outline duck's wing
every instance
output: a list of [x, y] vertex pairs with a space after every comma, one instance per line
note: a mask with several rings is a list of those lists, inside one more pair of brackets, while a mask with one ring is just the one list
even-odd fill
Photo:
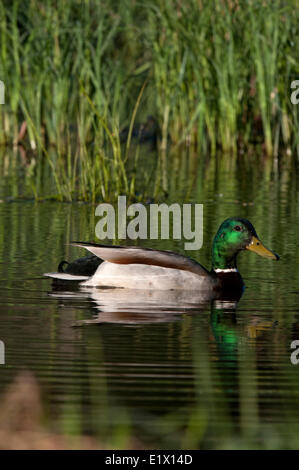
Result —
[[179, 254], [169, 251], [154, 250], [147, 248], [124, 246], [109, 246], [92, 243], [80, 242], [72, 242], [71, 245], [85, 248], [101, 259], [112, 263], [121, 264], [143, 264], [178, 269], [192, 272], [198, 275], [207, 277], [211, 275], [204, 267], [194, 260]]

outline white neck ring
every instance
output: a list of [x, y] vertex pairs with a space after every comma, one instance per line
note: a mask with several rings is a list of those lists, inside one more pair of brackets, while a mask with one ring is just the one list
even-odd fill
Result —
[[217, 268], [213, 270], [217, 273], [221, 273], [219, 272], [223, 273], [236, 272], [238, 272], [237, 268], [229, 268], [225, 269]]

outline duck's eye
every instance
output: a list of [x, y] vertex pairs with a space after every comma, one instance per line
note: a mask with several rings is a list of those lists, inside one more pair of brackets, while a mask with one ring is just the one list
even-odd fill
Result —
[[237, 225], [234, 227], [234, 230], [239, 231], [241, 231], [241, 226]]

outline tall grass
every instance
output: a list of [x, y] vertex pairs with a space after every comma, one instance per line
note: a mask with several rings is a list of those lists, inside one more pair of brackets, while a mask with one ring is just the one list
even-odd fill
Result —
[[[136, 178], [138, 151], [130, 149], [131, 138], [124, 146], [120, 144], [119, 133], [134, 120], [141, 122], [151, 113], [158, 121], [161, 131], [159, 147], [164, 153], [169, 141], [173, 145], [189, 144], [200, 153], [215, 154], [217, 149], [233, 154], [259, 143], [268, 155], [277, 157], [281, 148], [299, 153], [297, 109], [290, 101], [290, 82], [299, 76], [298, 45], [299, 12], [296, 0], [255, 2], [248, 0], [192, 0], [185, 2], [178, 0], [127, 0], [71, 1], [35, 0], [6, 2], [2, 0], [0, 4], [0, 79], [6, 84], [6, 104], [0, 107], [0, 143], [5, 144], [20, 143], [38, 156], [37, 163], [43, 159], [51, 167], [57, 195], [62, 199], [110, 199], [121, 192], [137, 193]], [[20, 138], [20, 129], [24, 121], [28, 132]], [[146, 86], [141, 98], [139, 93], [146, 81]]]

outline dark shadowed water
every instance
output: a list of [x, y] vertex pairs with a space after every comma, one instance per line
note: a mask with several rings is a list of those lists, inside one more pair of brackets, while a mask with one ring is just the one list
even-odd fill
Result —
[[[247, 287], [240, 302], [217, 302], [194, 305], [191, 294], [182, 300], [172, 296], [165, 305], [157, 292], [150, 299], [137, 292], [124, 296], [106, 291], [53, 290], [50, 280], [42, 277], [43, 272], [55, 270], [62, 259], [70, 260], [85, 254], [83, 250], [65, 245], [71, 240], [95, 240], [95, 206], [90, 204], [22, 201], [14, 199], [8, 174], [3, 173], [0, 185], [0, 338], [5, 343], [6, 364], [0, 366], [0, 394], [22, 368], [33, 371], [41, 385], [49, 423], [62, 432], [97, 435], [109, 445], [124, 446], [130, 436], [154, 448], [221, 448], [226, 447], [299, 448], [299, 365], [290, 363], [291, 341], [299, 340], [298, 197], [298, 178], [290, 162], [279, 168], [267, 163], [251, 164], [217, 162], [199, 165], [190, 157], [179, 163], [175, 160], [168, 170], [168, 202], [196, 202], [204, 204], [204, 246], [199, 252], [185, 252], [210, 268], [212, 238], [223, 219], [236, 215], [246, 217], [252, 222], [265, 245], [280, 254], [282, 260], [274, 262], [248, 252], [240, 254], [239, 267]], [[183, 252], [183, 241], [142, 241], [138, 244]]]

